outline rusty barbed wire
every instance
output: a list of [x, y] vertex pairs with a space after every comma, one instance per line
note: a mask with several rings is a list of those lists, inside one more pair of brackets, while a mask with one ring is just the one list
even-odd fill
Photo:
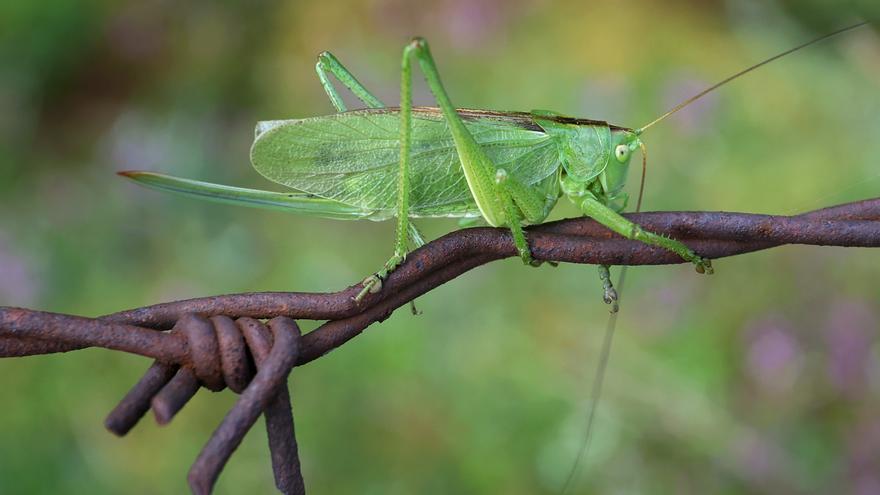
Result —
[[[216, 296], [158, 304], [91, 318], [0, 306], [0, 358], [64, 352], [90, 347], [100, 347], [152, 357], [155, 361], [106, 419], [105, 426], [116, 435], [125, 435], [151, 408], [159, 424], [168, 423], [202, 387], [217, 391], [228, 388], [241, 395], [191, 467], [188, 480], [194, 494], [210, 493], [221, 470], [259, 415], [265, 414], [276, 487], [283, 493], [306, 493], [298, 456], [287, 378], [293, 367], [309, 363], [349, 341], [373, 323], [383, 321], [397, 308], [479, 265], [517, 255], [507, 229], [473, 228], [452, 232], [409, 254], [405, 262], [387, 278], [381, 291], [356, 304], [359, 283], [336, 293], [263, 292]], [[790, 244], [859, 247], [880, 247], [880, 197], [790, 216], [713, 212], [662, 212], [631, 214], [627, 217], [649, 230], [680, 239], [703, 256], [714, 259]], [[668, 251], [619, 237], [587, 217], [541, 224], [528, 229], [529, 242], [534, 258], [545, 261], [619, 265], [671, 264], [684, 262]], [[315, 330], [301, 337], [295, 319], [328, 320]]]

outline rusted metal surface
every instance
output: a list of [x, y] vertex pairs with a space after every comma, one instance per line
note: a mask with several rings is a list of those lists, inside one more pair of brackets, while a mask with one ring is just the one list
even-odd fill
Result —
[[179, 367], [156, 362], [154, 362], [139, 381], [125, 396], [106, 418], [104, 424], [107, 429], [118, 436], [123, 436], [130, 431], [150, 408], [152, 399], [174, 376]]
[[[194, 494], [206, 494], [210, 492], [223, 467], [261, 413], [265, 413], [277, 488], [283, 493], [305, 493], [302, 479], [293, 428], [293, 420], [286, 386], [281, 386], [296, 362], [299, 350], [300, 330], [292, 319], [278, 316], [267, 323], [272, 335], [260, 321], [244, 317], [235, 322], [223, 316], [211, 319], [216, 328], [220, 324], [237, 325], [251, 349], [258, 371], [207, 443], [192, 466], [187, 479]], [[282, 387], [285, 393], [279, 398], [279, 391]], [[286, 406], [281, 407], [281, 400]]]
[[[227, 387], [241, 396], [198, 456], [188, 476], [194, 493], [209, 493], [225, 463], [261, 413], [265, 415], [276, 485], [282, 493], [304, 493], [289, 393], [285, 381], [292, 368], [315, 360], [352, 339], [373, 323], [384, 320], [397, 308], [477, 266], [517, 254], [506, 229], [476, 228], [452, 232], [411, 253], [403, 264], [388, 277], [381, 292], [367, 296], [359, 305], [352, 300], [361, 288], [356, 285], [334, 293], [291, 293], [269, 292], [217, 296], [151, 305], [94, 319], [18, 308], [0, 308], [0, 358], [63, 352], [94, 346], [138, 354], [155, 359], [144, 375], [105, 420], [106, 428], [117, 435], [125, 435], [150, 408], [159, 423], [168, 423], [202, 387], [217, 391]], [[703, 256], [713, 259], [789, 244], [827, 246], [880, 247], [880, 198], [818, 210], [793, 217], [719, 212], [675, 212], [626, 215], [646, 228], [681, 240]], [[619, 237], [588, 218], [579, 218], [544, 224], [527, 229], [534, 258], [549, 261], [619, 265], [673, 264], [683, 262], [672, 253]], [[293, 319], [329, 320], [303, 337]]]

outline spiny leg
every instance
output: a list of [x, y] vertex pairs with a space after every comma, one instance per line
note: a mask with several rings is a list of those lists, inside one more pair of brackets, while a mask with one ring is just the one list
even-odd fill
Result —
[[[346, 67], [330, 52], [319, 53], [316, 70], [322, 85], [331, 101], [338, 111], [343, 112], [347, 110], [342, 98], [328, 77], [328, 73], [333, 75], [340, 83], [348, 89], [370, 108], [384, 108], [384, 104], [364, 87]], [[381, 280], [402, 261], [407, 248], [400, 249], [400, 234], [402, 227], [398, 220], [398, 235], [394, 257], [387, 262], [383, 270], [365, 279], [363, 288], [356, 298], [359, 302], [369, 292], [378, 292], [381, 288]], [[406, 227], [409, 239], [415, 248], [422, 247], [425, 243], [424, 238], [416, 227], [412, 223], [406, 222]], [[411, 112], [411, 79], [410, 74], [402, 74], [402, 102], [407, 101]], [[419, 313], [412, 300], [409, 304], [414, 315]], [[409, 157], [401, 149], [401, 165]], [[401, 166], [401, 178], [409, 167]], [[406, 140], [402, 133], [401, 144]], [[408, 218], [399, 214], [398, 218]], [[403, 65], [408, 69], [408, 62]], [[406, 126], [401, 120], [401, 127]]]
[[615, 232], [625, 237], [661, 247], [676, 253], [686, 261], [693, 263], [698, 273], [713, 274], [713, 269], [710, 260], [698, 256], [695, 252], [679, 241], [646, 230], [622, 216], [591, 196], [586, 196], [579, 205], [584, 213]]
[[[439, 72], [431, 55], [427, 42], [421, 38], [415, 38], [404, 48], [403, 72], [409, 73], [409, 56], [413, 55], [417, 59], [430, 90], [434, 96], [450, 129], [468, 186], [483, 217], [492, 226], [507, 225], [511, 230], [515, 245], [524, 262], [531, 263], [532, 259], [521, 224], [522, 212], [527, 214], [515, 201], [515, 193], [508, 183], [514, 183], [513, 179], [499, 179], [499, 171], [485, 152], [467, 129], [445, 90], [440, 79]], [[401, 101], [401, 113], [404, 109], [404, 102]], [[406, 111], [410, 112], [408, 101]]]
[[523, 186], [517, 181], [509, 177], [505, 169], [499, 167], [495, 173], [495, 182], [498, 188], [498, 193], [501, 198], [508, 225], [511, 232], [514, 244], [523, 262], [532, 266], [539, 266], [542, 262], [533, 260], [528, 245], [522, 225], [523, 214], [533, 222], [535, 214], [533, 209], [528, 207], [536, 204], [534, 193]]
[[515, 248], [516, 248], [519, 255], [525, 264], [536, 266], [535, 261], [532, 257], [521, 222], [521, 218], [520, 213], [517, 207], [505, 190], [501, 197], [508, 196], [504, 202], [505, 212], [507, 218], [508, 226], [511, 232]]
[[368, 293], [375, 293], [381, 290], [382, 280], [402, 262], [407, 252], [407, 239], [410, 228], [409, 216], [410, 162], [410, 153], [412, 137], [412, 93], [411, 70], [409, 51], [410, 44], [404, 50], [401, 71], [401, 96], [399, 118], [400, 140], [400, 157], [398, 173], [397, 218], [396, 235], [394, 253], [381, 270], [363, 281], [363, 288], [354, 300], [359, 301]]
[[380, 100], [366, 89], [354, 76], [351, 72], [347, 69], [329, 52], [325, 51], [318, 55], [316, 66], [316, 71], [323, 87], [335, 108], [340, 112], [346, 112], [347, 108], [341, 96], [333, 85], [328, 76], [328, 72], [334, 76], [342, 85], [348, 89], [364, 103], [370, 108], [384, 108], [385, 106]]
[[[502, 189], [503, 195], [510, 198], [516, 208], [506, 207], [512, 210], [508, 214], [508, 218], [515, 219], [509, 224], [514, 237], [514, 242], [523, 261], [531, 266], [539, 267], [544, 261], [532, 260], [521, 224], [523, 218], [528, 222], [533, 224], [542, 222], [546, 217], [546, 199], [542, 193], [536, 189], [527, 187], [518, 180], [509, 176], [505, 169], [499, 167], [496, 171], [496, 182]], [[550, 262], [551, 266], [556, 266], [555, 262]], [[504, 203], [508, 205], [509, 201]]]
[[[394, 254], [380, 271], [363, 282], [364, 287], [355, 299], [359, 301], [369, 292], [378, 292], [381, 288], [381, 281], [405, 259], [409, 224], [410, 152], [412, 137], [412, 108], [411, 55], [416, 58], [428, 84], [449, 126], [469, 188], [481, 213], [488, 223], [493, 226], [506, 225], [510, 228], [517, 249], [523, 261], [530, 264], [532, 259], [521, 223], [523, 211], [529, 217], [533, 212], [521, 209], [515, 201], [525, 187], [515, 188], [506, 183], [506, 174], [501, 174], [467, 129], [450, 100], [440, 80], [438, 72], [425, 39], [415, 38], [404, 48], [401, 66], [401, 96], [399, 116], [400, 136], [400, 165], [398, 173], [398, 194], [397, 233]], [[525, 202], [531, 205], [534, 201], [526, 195]]]

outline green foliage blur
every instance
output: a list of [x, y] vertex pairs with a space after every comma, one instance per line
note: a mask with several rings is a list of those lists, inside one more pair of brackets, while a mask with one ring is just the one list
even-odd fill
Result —
[[[544, 108], [636, 127], [703, 87], [762, 58], [861, 18], [880, 18], [876, 2], [624, 1], [617, 2], [462, 0], [423, 2], [388, 0], [297, 2], [144, 2], [6, 0], [0, 7], [0, 303], [89, 316], [179, 298], [259, 290], [334, 291], [378, 269], [392, 250], [393, 223], [337, 222], [206, 203], [145, 190], [113, 175], [118, 170], [143, 169], [227, 184], [276, 189], [249, 168], [248, 153], [255, 121], [332, 113], [314, 72], [315, 55], [330, 49], [386, 103], [398, 103], [400, 50], [412, 34], [427, 36], [453, 101], [461, 107], [521, 110]], [[880, 493], [880, 264], [876, 250], [788, 247], [716, 262], [716, 276], [698, 276], [686, 265], [631, 269], [591, 449], [576, 482], [574, 493]], [[607, 314], [594, 266], [529, 269], [514, 259], [482, 267], [418, 299], [421, 317], [402, 310], [322, 360], [295, 370], [290, 381], [306, 481], [313, 493], [422, 494], [468, 493], [557, 494], [584, 436], [587, 399]], [[724, 210], [786, 214], [880, 195], [880, 39], [875, 28], [863, 28], [791, 56], [733, 83], [644, 135], [650, 152], [646, 210]], [[103, 430], [101, 420], [149, 364], [144, 358], [89, 349], [71, 354], [0, 361], [0, 493], [183, 493], [187, 468], [234, 400], [233, 394], [201, 392], [171, 425], [160, 428], [148, 417], [124, 439]], [[273, 484], [262, 426], [257, 424], [221, 476], [216, 493], [271, 493]], [[457, 228], [453, 220], [420, 221], [431, 238]], [[432, 104], [428, 92], [418, 80], [416, 104]], [[563, 199], [553, 218], [577, 214]]]

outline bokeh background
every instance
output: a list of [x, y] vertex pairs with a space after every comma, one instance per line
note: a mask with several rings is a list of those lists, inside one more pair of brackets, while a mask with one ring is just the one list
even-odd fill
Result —
[[[113, 174], [120, 169], [146, 169], [227, 184], [273, 188], [249, 167], [248, 152], [255, 121], [331, 113], [313, 69], [316, 53], [330, 49], [388, 104], [397, 104], [401, 47], [414, 33], [428, 37], [452, 99], [458, 106], [521, 110], [544, 108], [636, 127], [703, 87], [749, 64], [855, 20], [880, 16], [876, 2], [732, 1], [616, 2], [463, 0], [412, 2], [401, 0], [296, 2], [44, 1], [7, 0], [0, 10], [0, 303], [90, 316], [177, 298], [257, 290], [333, 291], [375, 270], [390, 254], [393, 224], [336, 222], [206, 203], [137, 188]], [[689, 265], [631, 269], [592, 447], [575, 484], [575, 493], [880, 493], [880, 257], [872, 250], [790, 247], [718, 261], [715, 277], [697, 276]], [[589, 390], [607, 313], [593, 266], [526, 269], [515, 259], [477, 269], [421, 298], [418, 318], [403, 310], [317, 363], [296, 370], [291, 378], [305, 477], [313, 493], [557, 493], [583, 438]], [[646, 210], [725, 210], [785, 214], [880, 195], [880, 39], [875, 28], [864, 28], [796, 54], [737, 81], [645, 134], [650, 156]], [[62, 355], [0, 361], [0, 493], [182, 493], [188, 467], [235, 397], [202, 392], [171, 425], [159, 429], [149, 417], [123, 440], [103, 430], [101, 420], [149, 363], [145, 359], [96, 349]], [[258, 425], [223, 472], [216, 493], [269, 493], [272, 480], [262, 427]], [[432, 238], [457, 227], [452, 220], [419, 222]], [[416, 103], [432, 103], [419, 78]], [[562, 200], [554, 218], [577, 214]]]

